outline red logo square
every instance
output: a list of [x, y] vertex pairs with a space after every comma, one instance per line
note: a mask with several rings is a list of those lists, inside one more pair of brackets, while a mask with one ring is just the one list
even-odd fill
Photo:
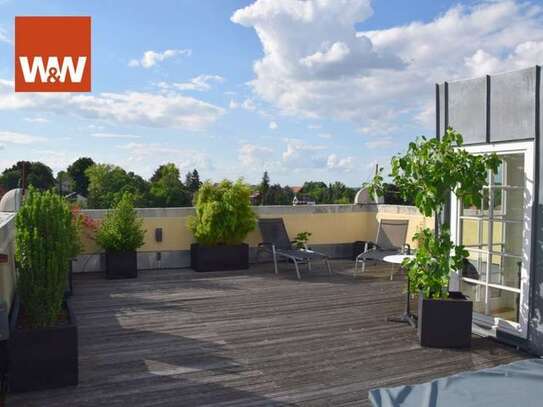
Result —
[[91, 18], [75, 16], [63, 17], [23, 17], [15, 17], [15, 92], [91, 92]]

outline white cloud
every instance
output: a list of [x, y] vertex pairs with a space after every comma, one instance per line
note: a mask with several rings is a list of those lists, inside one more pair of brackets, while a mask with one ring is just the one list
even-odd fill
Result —
[[94, 133], [90, 135], [92, 136], [91, 137], [103, 139], [136, 139], [140, 138], [140, 136], [128, 134], [107, 133]]
[[241, 105], [242, 108], [246, 110], [252, 111], [256, 110], [256, 106], [254, 100], [250, 98], [246, 98]]
[[417, 122], [423, 127], [427, 129], [431, 129], [435, 127], [436, 120], [435, 113], [435, 103], [433, 99], [422, 105], [419, 111], [415, 116], [415, 122]]
[[125, 168], [131, 169], [145, 176], [150, 176], [159, 165], [168, 162], [176, 163], [182, 174], [187, 171], [196, 168], [199, 170], [213, 170], [214, 168], [211, 158], [207, 154], [197, 150], [180, 148], [162, 144], [154, 143], [141, 143], [131, 142], [117, 147], [127, 153], [121, 165]]
[[330, 133], [319, 133], [318, 136], [319, 138], [324, 139], [332, 139], [333, 137], [334, 136]]
[[275, 121], [271, 121], [269, 124], [269, 128], [272, 130], [276, 130], [278, 127], [278, 125]]
[[284, 140], [286, 144], [286, 148], [282, 155], [282, 164], [294, 168], [323, 168], [326, 164], [326, 156], [323, 155], [322, 150], [326, 150], [326, 146], [312, 144], [308, 144], [302, 140], [289, 138]]
[[49, 150], [32, 150], [33, 155], [39, 157], [39, 160], [43, 162], [51, 168], [55, 173], [62, 170], [67, 170], [65, 169], [79, 157], [75, 152], [71, 151], [53, 150], [47, 149]]
[[43, 137], [34, 136], [25, 133], [21, 133], [9, 131], [0, 131], [0, 142], [4, 143], [19, 144], [24, 144], [24, 145], [44, 142], [48, 140]]
[[327, 159], [327, 168], [334, 170], [344, 170], [349, 171], [354, 168], [354, 158], [350, 156], [341, 158], [334, 154], [330, 154]]
[[164, 94], [156, 94], [143, 92], [103, 93], [94, 95], [59, 93], [14, 93], [13, 88], [13, 81], [0, 80], [0, 110], [17, 110], [22, 109], [30, 111], [50, 112], [62, 115], [71, 114], [81, 118], [96, 120], [102, 120], [121, 124], [146, 126], [151, 127], [166, 127], [190, 130], [201, 130], [214, 122], [224, 113], [224, 109], [198, 99], [176, 93]]
[[189, 56], [192, 54], [192, 50], [188, 49], [168, 49], [162, 52], [150, 50], [145, 51], [141, 59], [134, 59], [130, 60], [128, 65], [131, 67], [142, 67], [146, 69], [150, 68], [167, 59], [170, 59], [179, 56]]
[[218, 75], [200, 75], [193, 78], [188, 82], [178, 83], [173, 83], [168, 85], [172, 87], [181, 90], [207, 91], [211, 89], [213, 83], [220, 83], [224, 82], [224, 78]]
[[344, 60], [350, 54], [350, 50], [348, 46], [343, 42], [336, 42], [330, 46], [323, 44], [324, 51], [319, 51], [313, 54], [300, 59], [301, 64], [309, 68], [321, 65], [338, 63]]
[[24, 119], [26, 121], [32, 123], [39, 123], [41, 124], [50, 122], [48, 121], [50, 120], [44, 117], [37, 116], [35, 117], [28, 117]]
[[238, 152], [238, 158], [242, 166], [249, 167], [261, 167], [265, 163], [269, 161], [269, 158], [273, 151], [271, 148], [246, 143], [241, 146]]
[[254, 63], [255, 78], [250, 83], [254, 94], [279, 108], [283, 113], [314, 118], [346, 119], [352, 121], [366, 134], [388, 134], [398, 126], [414, 124], [434, 126], [428, 118], [428, 102], [434, 98], [434, 83], [524, 67], [543, 63], [543, 7], [534, 3], [510, 0], [481, 2], [471, 7], [459, 5], [426, 23], [416, 22], [387, 29], [356, 33], [355, 25], [369, 18], [372, 13], [370, 2], [363, 0], [344, 1], [308, 0], [257, 0], [252, 4], [235, 12], [232, 21], [255, 29], [262, 45], [264, 56]]
[[387, 113], [383, 112], [380, 119], [370, 119], [366, 120], [365, 125], [359, 128], [360, 133], [364, 135], [384, 135], [389, 134], [394, 131], [398, 130], [397, 124], [393, 124], [393, 119], [394, 115], [390, 111], [387, 115]]
[[371, 140], [364, 143], [365, 146], [370, 149], [376, 149], [389, 147], [393, 145], [394, 145], [392, 138], [388, 137], [382, 137], [374, 140]]
[[251, 98], [246, 98], [243, 102], [239, 102], [233, 99], [230, 100], [229, 104], [229, 108], [232, 109], [236, 109], [241, 108], [248, 111], [255, 111], [257, 107], [255, 101]]
[[6, 43], [8, 44], [12, 44], [12, 40], [8, 37], [6, 29], [4, 27], [0, 27], [0, 42]]

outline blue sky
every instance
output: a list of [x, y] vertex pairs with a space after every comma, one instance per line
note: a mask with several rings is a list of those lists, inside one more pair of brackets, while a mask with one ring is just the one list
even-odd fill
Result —
[[[89, 156], [100, 162], [113, 163], [148, 177], [159, 164], [173, 161], [184, 172], [197, 167], [204, 178], [216, 179], [241, 177], [256, 183], [267, 169], [273, 181], [296, 186], [306, 180], [342, 181], [353, 187], [368, 179], [372, 166], [387, 163], [391, 155], [402, 150], [408, 141], [421, 134], [433, 135], [433, 83], [521, 68], [543, 62], [543, 14], [540, 2], [490, 1], [478, 2], [370, 0], [222, 0], [92, 1], [0, 0], [0, 168], [22, 159], [43, 161], [58, 172], [80, 156]], [[13, 24], [16, 15], [91, 15], [93, 22], [93, 92], [89, 94], [14, 94], [13, 89]]]

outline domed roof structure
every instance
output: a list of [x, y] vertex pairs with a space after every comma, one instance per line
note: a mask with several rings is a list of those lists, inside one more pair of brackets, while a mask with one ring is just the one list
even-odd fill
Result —
[[17, 188], [11, 190], [4, 194], [0, 201], [0, 212], [17, 212], [20, 207], [22, 203], [23, 197], [23, 188]]

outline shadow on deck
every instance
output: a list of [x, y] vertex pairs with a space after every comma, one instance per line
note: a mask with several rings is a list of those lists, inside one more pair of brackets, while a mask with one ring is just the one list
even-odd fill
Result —
[[185, 406], [226, 405], [230, 406], [347, 405], [368, 406], [367, 393], [370, 388], [419, 382], [463, 371], [489, 367], [527, 357], [523, 354], [489, 340], [475, 337], [470, 350], [446, 350], [421, 348], [418, 344], [415, 330], [406, 325], [387, 322], [385, 318], [402, 313], [405, 283], [399, 272], [390, 280], [390, 266], [371, 266], [364, 276], [354, 279], [352, 275], [353, 262], [333, 261], [334, 275], [329, 276], [323, 267], [315, 266], [311, 273], [305, 272], [302, 281], [297, 280], [290, 264], [281, 264], [279, 275], [275, 275], [271, 264], [253, 266], [250, 270], [235, 272], [196, 273], [188, 269], [143, 271], [136, 280], [109, 281], [94, 273], [75, 276], [73, 302], [79, 324], [80, 368], [80, 383], [78, 387], [9, 396], [8, 406]]

